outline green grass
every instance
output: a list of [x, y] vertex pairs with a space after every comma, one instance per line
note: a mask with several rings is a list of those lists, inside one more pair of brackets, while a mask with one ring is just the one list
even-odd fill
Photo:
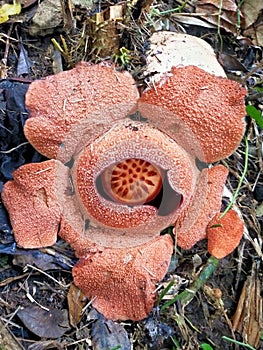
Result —
[[224, 336], [223, 335], [222, 339], [229, 342], [233, 343], [237, 345], [240, 345], [251, 350], [257, 350], [254, 347], [248, 344], [241, 342], [238, 341], [234, 339]]
[[226, 213], [230, 210], [236, 199], [239, 194], [240, 189], [245, 178], [246, 172], [247, 174], [248, 164], [249, 150], [247, 137], [246, 136], [244, 137], [245, 143], [245, 154], [244, 165], [244, 169], [241, 176], [236, 190], [231, 201], [228, 205], [224, 211], [220, 216], [220, 218], [221, 218], [226, 215]]

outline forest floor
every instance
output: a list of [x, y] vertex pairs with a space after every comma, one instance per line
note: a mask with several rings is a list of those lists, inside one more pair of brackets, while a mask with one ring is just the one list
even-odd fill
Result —
[[[145, 320], [138, 322], [112, 322], [97, 313], [82, 295], [78, 295], [72, 284], [71, 268], [77, 260], [72, 250], [64, 241], [60, 240], [53, 247], [36, 250], [21, 249], [16, 246], [7, 214], [0, 201], [0, 350], [80, 349], [183, 349], [228, 350], [263, 349], [262, 312], [263, 172], [262, 149], [263, 67], [262, 53], [263, 37], [263, 13], [258, 0], [233, 1], [204, 0], [196, 1], [137, 1], [127, 2], [80, 0], [69, 1], [49, 0], [22, 0], [22, 9], [14, 3], [9, 9], [0, 6], [0, 30], [1, 74], [0, 89], [1, 99], [0, 136], [11, 125], [15, 133], [1, 139], [0, 168], [0, 191], [5, 182], [12, 178], [12, 172], [22, 164], [44, 160], [26, 141], [23, 134], [24, 97], [28, 86], [34, 80], [72, 68], [80, 61], [99, 62], [112, 59], [120, 69], [128, 70], [133, 76], [141, 90], [147, 86], [147, 78], [144, 74], [151, 34], [159, 30], [178, 31], [203, 38], [213, 47], [228, 77], [242, 83], [247, 89], [246, 105], [253, 106], [246, 118], [246, 143], [244, 139], [233, 155], [221, 162], [229, 168], [227, 187], [233, 195], [240, 184], [236, 204], [245, 221], [246, 231], [238, 248], [215, 267], [209, 258], [205, 241], [201, 241], [188, 251], [177, 248], [165, 279], [158, 287], [159, 294], [174, 280], [178, 287], [173, 286]], [[210, 264], [213, 272], [195, 293], [194, 297], [186, 307], [178, 301], [165, 308], [161, 308], [172, 297], [190, 287], [200, 278], [200, 274]], [[70, 306], [70, 298], [78, 300], [74, 310]], [[7, 20], [3, 16], [12, 10], [14, 14]], [[243, 173], [247, 155], [247, 172]], [[233, 316], [237, 324], [233, 329]]]

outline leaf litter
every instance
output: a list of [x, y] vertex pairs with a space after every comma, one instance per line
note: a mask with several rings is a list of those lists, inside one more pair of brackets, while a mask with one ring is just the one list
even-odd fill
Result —
[[42, 338], [46, 338], [55, 339], [59, 338], [66, 332], [70, 329], [68, 319], [68, 311], [65, 309], [57, 309], [53, 308], [45, 309], [42, 308], [37, 305], [29, 305], [18, 310], [17, 314], [20, 319], [24, 324], [28, 330]]
[[[132, 72], [139, 84], [144, 85], [149, 75], [145, 74], [145, 60], [148, 54], [148, 39], [155, 29], [181, 30], [193, 35], [204, 37], [213, 46], [229, 76], [246, 84], [248, 89], [247, 103], [258, 111], [256, 118], [247, 118], [247, 131], [249, 146], [249, 168], [238, 197], [237, 204], [241, 210], [249, 233], [236, 252], [223, 260], [203, 290], [198, 292], [195, 299], [183, 310], [178, 302], [161, 312], [158, 305], [145, 321], [122, 324], [106, 320], [94, 310], [71, 284], [70, 266], [75, 262], [69, 248], [59, 242], [52, 248], [42, 251], [23, 251], [16, 247], [11, 234], [11, 228], [6, 211], [0, 203], [0, 261], [1, 283], [0, 314], [5, 332], [1, 332], [10, 344], [16, 339], [13, 349], [42, 349], [46, 348], [71, 349], [104, 349], [118, 347], [122, 349], [156, 349], [171, 348], [175, 343], [184, 348], [195, 349], [205, 342], [216, 348], [232, 349], [232, 343], [223, 340], [221, 336], [234, 337], [258, 349], [262, 348], [262, 296], [262, 229], [262, 214], [257, 214], [262, 203], [263, 174], [262, 157], [262, 132], [260, 118], [263, 104], [262, 37], [262, 13], [259, 2], [247, 0], [236, 3], [230, 0], [222, 2], [214, 0], [201, 0], [195, 6], [188, 2], [150, 2], [147, 6], [135, 2], [132, 14], [123, 8], [121, 21], [116, 23], [119, 37], [115, 44], [116, 53], [120, 56], [122, 46], [129, 50], [128, 58], [123, 61], [125, 68]], [[12, 172], [22, 164], [44, 160], [27, 142], [23, 134], [23, 127], [27, 114], [24, 103], [24, 95], [31, 80], [51, 74], [54, 61], [50, 35], [43, 28], [37, 29], [43, 34], [41, 40], [33, 35], [30, 39], [24, 29], [30, 25], [27, 19], [32, 18], [32, 11], [38, 8], [33, 1], [29, 7], [24, 6], [20, 15], [10, 17], [1, 27], [2, 49], [3, 57], [7, 59], [3, 69], [9, 79], [0, 81], [0, 152], [0, 186], [12, 177]], [[51, 32], [60, 44], [62, 31], [69, 54], [64, 55], [62, 60], [65, 68], [82, 59], [97, 61], [102, 60], [97, 44], [100, 39], [99, 32], [92, 32], [89, 27], [89, 35], [85, 34], [85, 17], [108, 10], [108, 3], [103, 3], [101, 9], [94, 3], [86, 10], [82, 5], [66, 6], [62, 11], [59, 34], [55, 33], [57, 29], [54, 25]], [[159, 286], [160, 292], [175, 274], [190, 284], [198, 277], [199, 269], [193, 262], [193, 256], [199, 256], [202, 268], [207, 260], [206, 245], [201, 242], [190, 251], [176, 250], [177, 262], [163, 284]], [[243, 171], [244, 143], [226, 162], [230, 171], [228, 188], [234, 192]], [[223, 294], [221, 308], [208, 301], [206, 291], [217, 287]], [[233, 326], [227, 322], [222, 308], [230, 319], [234, 315]], [[20, 31], [21, 41], [17, 39], [14, 29]], [[100, 26], [109, 25], [105, 16]], [[27, 269], [32, 263], [39, 270]], [[68, 24], [69, 31], [63, 31], [64, 23]], [[166, 11], [178, 9], [167, 14]], [[183, 283], [181, 290], [186, 289]], [[45, 270], [47, 275], [40, 273]], [[22, 75], [22, 80], [17, 78]]]

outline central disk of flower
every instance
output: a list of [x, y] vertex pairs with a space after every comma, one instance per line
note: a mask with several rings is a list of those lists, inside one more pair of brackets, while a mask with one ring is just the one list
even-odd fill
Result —
[[131, 158], [110, 166], [102, 173], [102, 185], [105, 192], [112, 200], [131, 205], [140, 205], [151, 201], [156, 197], [162, 188], [163, 178], [161, 170], [156, 166], [142, 159]]

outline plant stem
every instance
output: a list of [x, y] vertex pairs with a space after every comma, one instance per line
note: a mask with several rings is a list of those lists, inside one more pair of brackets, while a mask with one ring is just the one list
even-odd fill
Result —
[[205, 267], [203, 269], [200, 273], [197, 279], [193, 282], [191, 286], [181, 293], [174, 297], [174, 298], [170, 300], [161, 307], [161, 311], [162, 311], [177, 301], [181, 302], [182, 306], [185, 306], [191, 302], [194, 297], [196, 293], [204, 284], [210, 277], [216, 268], [219, 263], [219, 260], [212, 256], [208, 259], [208, 260]]

